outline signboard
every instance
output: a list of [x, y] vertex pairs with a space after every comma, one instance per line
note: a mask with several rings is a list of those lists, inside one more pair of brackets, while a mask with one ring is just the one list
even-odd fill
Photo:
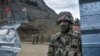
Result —
[[6, 12], [10, 12], [11, 10], [11, 8], [10, 7], [6, 7], [5, 10]]

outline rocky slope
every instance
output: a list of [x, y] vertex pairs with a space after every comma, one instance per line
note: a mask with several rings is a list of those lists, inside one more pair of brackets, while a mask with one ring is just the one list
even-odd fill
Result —
[[[31, 35], [40, 34], [43, 34], [45, 36], [45, 40], [47, 40], [49, 35], [50, 35], [56, 32], [57, 30], [55, 25], [56, 23], [57, 18], [57, 14], [50, 8], [45, 4], [43, 0], [8, 0], [11, 1], [10, 4], [7, 4], [14, 8], [11, 9], [13, 10], [13, 14], [15, 14], [18, 13], [17, 15], [14, 16], [14, 17], [19, 19], [20, 18], [22, 17], [24, 13], [22, 12], [23, 13], [19, 13], [17, 12], [21, 12], [25, 7], [27, 10], [27, 16], [28, 22], [21, 22], [21, 27], [18, 29], [20, 37], [21, 37], [21, 41], [31, 41], [32, 37], [31, 39]], [[41, 32], [42, 30], [42, 33]]]
[[[20, 36], [22, 41], [31, 41], [32, 38], [31, 35], [39, 34], [43, 34], [46, 42], [47, 40], [48, 42], [49, 37], [47, 36], [51, 35], [57, 31], [56, 26], [55, 26], [57, 18], [56, 20], [57, 16], [57, 14], [50, 8], [45, 4], [43, 0], [32, 0], [32, 1], [25, 3], [25, 1], [22, 1], [21, 5], [22, 3], [27, 9], [28, 14], [28, 18], [29, 22], [27, 23], [22, 23], [22, 26], [18, 29], [19, 31]], [[39, 33], [42, 31], [44, 33]]]

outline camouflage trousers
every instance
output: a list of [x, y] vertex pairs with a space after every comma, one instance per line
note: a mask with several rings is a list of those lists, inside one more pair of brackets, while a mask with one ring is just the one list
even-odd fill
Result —
[[81, 56], [81, 52], [77, 51], [79, 50], [75, 50], [71, 49], [73, 50], [69, 50], [65, 51], [67, 50], [63, 51], [60, 50], [55, 53], [55, 56]]

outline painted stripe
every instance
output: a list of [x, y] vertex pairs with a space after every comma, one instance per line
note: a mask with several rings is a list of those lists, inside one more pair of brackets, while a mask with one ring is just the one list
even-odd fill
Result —
[[95, 29], [93, 30], [83, 30], [81, 31], [82, 35], [85, 34], [100, 34], [100, 29]]
[[87, 3], [96, 2], [100, 1], [100, 0], [79, 0], [79, 4], [83, 4]]

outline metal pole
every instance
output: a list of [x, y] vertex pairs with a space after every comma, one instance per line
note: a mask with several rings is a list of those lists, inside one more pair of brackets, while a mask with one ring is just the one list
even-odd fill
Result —
[[1, 0], [2, 5], [2, 9], [1, 13], [2, 12], [1, 18], [3, 21], [3, 14], [4, 4], [4, 0]]

